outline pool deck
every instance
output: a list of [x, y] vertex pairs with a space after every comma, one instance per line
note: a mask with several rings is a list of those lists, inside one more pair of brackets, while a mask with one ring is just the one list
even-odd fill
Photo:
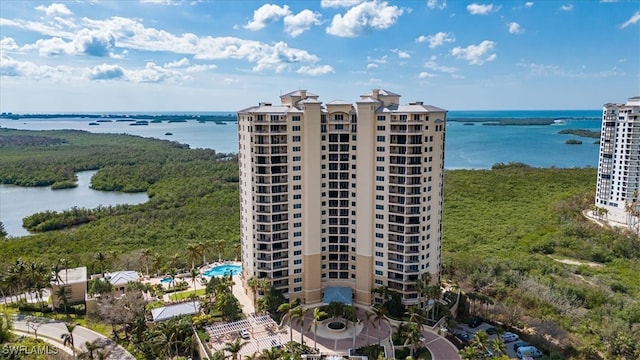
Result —
[[[202, 277], [202, 273], [210, 269], [218, 266], [229, 265], [234, 265], [241, 266], [241, 262], [231, 261], [225, 261], [221, 262], [214, 262], [203, 266], [198, 269], [199, 273], [200, 273], [199, 277]], [[195, 288], [190, 276], [188, 277], [183, 277], [176, 280], [181, 280], [186, 281], [189, 286], [186, 290], [179, 292], [171, 293], [176, 294], [191, 291], [198, 289], [202, 289], [204, 287], [201, 283], [200, 279], [196, 279], [196, 284]], [[159, 284], [166, 288], [168, 287], [168, 283], [162, 283], [161, 280], [167, 276], [165, 273], [164, 275], [153, 277], [148, 278], [145, 276], [141, 282], [150, 284], [155, 285]], [[240, 289], [242, 290], [241, 281], [238, 277], [238, 275], [234, 275], [233, 278], [235, 283], [240, 285]], [[162, 299], [165, 302], [170, 303], [172, 302], [169, 297], [170, 294], [165, 294]]]

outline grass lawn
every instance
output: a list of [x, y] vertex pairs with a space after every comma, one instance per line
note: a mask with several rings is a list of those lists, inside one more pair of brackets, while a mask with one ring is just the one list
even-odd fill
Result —
[[194, 294], [199, 297], [205, 295], [206, 288], [202, 288], [202, 289], [193, 290], [176, 293], [169, 296], [170, 300], [175, 301], [182, 300], [188, 298], [192, 295]]

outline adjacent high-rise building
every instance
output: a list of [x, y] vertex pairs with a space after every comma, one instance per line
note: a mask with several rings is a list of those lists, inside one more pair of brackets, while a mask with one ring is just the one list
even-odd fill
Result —
[[602, 125], [601, 131], [596, 194], [595, 205], [608, 211], [607, 215], [608, 219], [631, 225], [635, 220], [628, 215], [627, 206], [638, 206], [633, 204], [640, 201], [638, 193], [640, 189], [640, 96], [629, 98], [625, 104], [618, 104], [608, 103], [603, 106]]
[[414, 283], [427, 272], [435, 282], [439, 278], [441, 260], [441, 236], [446, 110], [419, 102], [400, 105], [400, 95], [380, 89], [374, 89], [354, 103], [338, 100], [322, 103], [318, 96], [305, 90], [298, 90], [280, 96], [281, 104], [264, 103], [238, 111], [243, 282], [252, 277], [266, 279], [290, 299], [299, 298], [308, 303], [338, 301], [368, 304], [376, 300], [371, 290], [383, 286], [400, 294], [405, 304], [417, 304], [420, 298]]

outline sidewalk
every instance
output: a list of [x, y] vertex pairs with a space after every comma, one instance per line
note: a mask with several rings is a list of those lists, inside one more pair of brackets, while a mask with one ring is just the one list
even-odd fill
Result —
[[[61, 349], [70, 354], [70, 348], [63, 345], [62, 335], [67, 333], [67, 329], [65, 323], [61, 321], [44, 318], [21, 315], [14, 316], [13, 327], [15, 331], [35, 338], [34, 326], [37, 330], [37, 336]], [[108, 359], [119, 360], [117, 359], [132, 360], [136, 360], [128, 351], [110, 339], [90, 329], [80, 326], [76, 326], [72, 332], [77, 355], [87, 350], [84, 342], [91, 342], [96, 341], [105, 348], [109, 350], [109, 354]]]

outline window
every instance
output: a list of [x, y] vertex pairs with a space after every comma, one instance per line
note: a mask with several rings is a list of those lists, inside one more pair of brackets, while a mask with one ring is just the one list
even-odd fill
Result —
[[378, 191], [384, 191], [384, 186], [378, 185], [376, 187], [377, 192]]
[[377, 136], [377, 141], [380, 142], [384, 142], [385, 140], [385, 136]]
[[293, 218], [301, 218], [301, 213], [294, 213]]
[[294, 228], [298, 228], [301, 227], [301, 223], [299, 222], [295, 223], [294, 224]]
[[385, 121], [385, 116], [380, 116], [380, 114], [377, 118], [378, 121]]
[[384, 257], [384, 253], [382, 252], [375, 252], [375, 256], [378, 257]]
[[384, 152], [385, 151], [385, 147], [380, 147], [380, 146], [376, 148], [376, 151]]
[[301, 190], [301, 185], [294, 185], [293, 188], [293, 190]]
[[383, 248], [383, 246], [384, 248], [383, 243], [377, 242], [376, 241], [375, 246], [379, 248]]
[[293, 208], [296, 209], [300, 209], [301, 208], [301, 204], [294, 204]]
[[375, 270], [375, 275], [381, 276], [383, 275], [383, 271], [377, 270]]
[[295, 146], [292, 148], [294, 152], [299, 152], [301, 148], [299, 146]]
[[381, 261], [375, 261], [375, 265], [378, 266], [384, 266], [384, 263]]
[[293, 194], [293, 199], [301, 199], [301, 194], [295, 194], [294, 196]]
[[384, 125], [382, 126], [377, 126], [377, 130], [380, 131], [385, 131], [385, 127]]
[[296, 259], [295, 261], [294, 259], [294, 264], [297, 265], [301, 264], [302, 260], [300, 259]]
[[294, 269], [294, 274], [298, 274], [302, 272], [302, 269]]
[[300, 126], [292, 126], [292, 130], [295, 131], [300, 131]]
[[337, 114], [335, 115], [334, 116], [334, 120], [343, 120], [343, 114]]
[[293, 116], [292, 119], [292, 121], [296, 122], [300, 121], [300, 116]]
[[300, 232], [294, 232], [294, 237], [301, 237], [302, 233]]
[[376, 176], [376, 181], [384, 181], [384, 176]]
[[297, 175], [296, 175], [294, 176], [293, 177], [294, 182], [296, 180], [301, 180], [301, 176]]
[[380, 156], [378, 156], [377, 158], [376, 156], [376, 161], [380, 162], [384, 162], [385, 160], [385, 158]]
[[298, 250], [294, 251], [294, 256], [298, 256], [301, 255], [301, 250]]
[[301, 246], [301, 241], [294, 241], [293, 245], [296, 246]]
[[293, 166], [293, 171], [299, 171], [301, 170], [301, 166]]
[[294, 283], [298, 283], [302, 282], [302, 278], [294, 278]]
[[294, 290], [294, 292], [300, 292], [302, 291], [302, 287], [295, 287]]
[[384, 172], [384, 167], [382, 166], [377, 166], [376, 169], [377, 170], [375, 171]]
[[384, 206], [382, 205], [378, 205], [380, 204], [376, 205], [376, 210], [384, 210]]
[[376, 200], [380, 200], [382, 201], [384, 200], [384, 196], [382, 195], [376, 195]]
[[299, 156], [293, 156], [293, 161], [301, 161], [301, 157]]
[[381, 238], [383, 238], [383, 234], [381, 233], [376, 233], [375, 236], [377, 238], [383, 239]]
[[293, 142], [300, 142], [301, 137], [299, 136], [293, 136], [292, 139]]

